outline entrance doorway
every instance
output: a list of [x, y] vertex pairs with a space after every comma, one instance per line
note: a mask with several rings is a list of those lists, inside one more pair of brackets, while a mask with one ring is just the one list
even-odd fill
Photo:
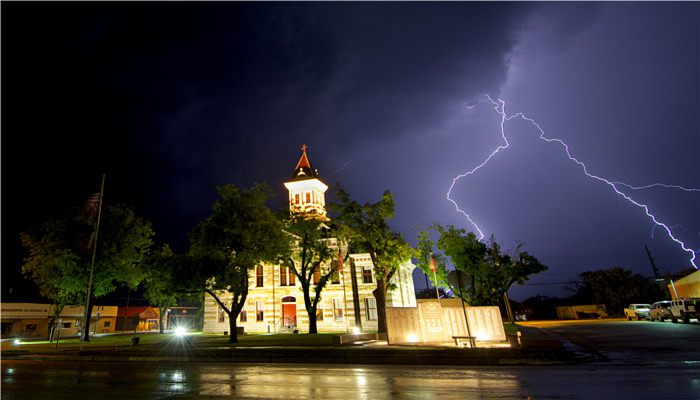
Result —
[[295, 328], [297, 324], [296, 309], [296, 298], [292, 296], [282, 297], [282, 325], [289, 328]]

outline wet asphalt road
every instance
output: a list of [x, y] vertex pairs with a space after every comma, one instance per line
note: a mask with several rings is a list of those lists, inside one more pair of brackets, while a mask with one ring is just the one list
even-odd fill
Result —
[[598, 356], [598, 361], [586, 364], [563, 366], [463, 367], [303, 364], [157, 363], [126, 363], [2, 361], [2, 399], [214, 399], [227, 398], [250, 399], [496, 399], [700, 399], [700, 324], [662, 324], [643, 321], [616, 321], [535, 322], [529, 325], [558, 336], [578, 351], [592, 352]]
[[531, 399], [700, 399], [700, 365], [687, 365], [674, 369], [655, 366], [630, 367], [585, 365], [560, 367], [467, 367], [451, 368], [416, 366], [360, 366], [288, 364], [284, 365], [190, 364], [175, 365], [151, 364], [39, 363], [14, 361], [2, 363], [2, 399], [210, 399], [227, 398], [252, 399]]

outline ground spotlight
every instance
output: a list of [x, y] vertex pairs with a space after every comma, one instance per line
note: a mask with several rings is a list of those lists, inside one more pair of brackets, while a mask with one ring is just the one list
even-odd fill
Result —
[[14, 339], [13, 344], [16, 345], [20, 345], [21, 343], [20, 339]]
[[176, 336], [181, 337], [185, 335], [186, 333], [186, 329], [183, 327], [178, 327], [176, 328], [175, 328], [174, 332]]

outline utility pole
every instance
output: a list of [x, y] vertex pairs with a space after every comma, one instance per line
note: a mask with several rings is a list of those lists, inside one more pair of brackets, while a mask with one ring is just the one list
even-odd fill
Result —
[[655, 263], [655, 260], [647, 246], [648, 245], [644, 245], [644, 247], [651, 265], [654, 272], [654, 275], [655, 279], [659, 279], [660, 277], [659, 271]]

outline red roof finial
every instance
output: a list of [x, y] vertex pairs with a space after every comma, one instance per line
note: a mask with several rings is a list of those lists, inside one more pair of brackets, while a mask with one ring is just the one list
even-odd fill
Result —
[[[301, 148], [302, 150], [302, 154], [299, 160], [295, 169], [296, 172], [300, 169], [298, 168], [304, 168], [309, 170], [313, 170], [307, 156], [306, 151], [307, 147], [304, 143]], [[309, 172], [308, 170], [307, 173]]]

